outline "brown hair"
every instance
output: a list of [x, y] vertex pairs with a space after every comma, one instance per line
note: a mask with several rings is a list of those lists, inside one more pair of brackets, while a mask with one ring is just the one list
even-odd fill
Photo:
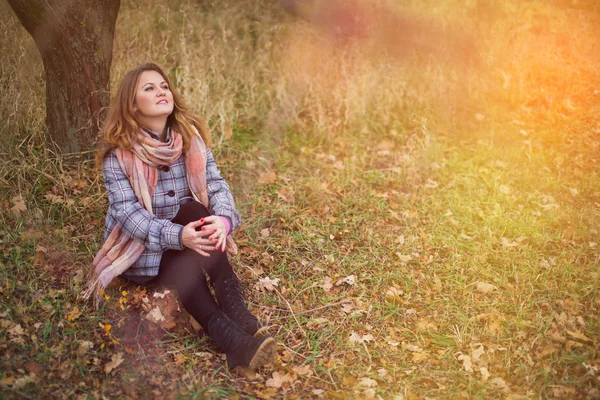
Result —
[[173, 112], [168, 116], [167, 125], [182, 134], [184, 151], [188, 149], [190, 140], [195, 134], [196, 128], [208, 147], [210, 144], [210, 136], [206, 121], [200, 117], [190, 112], [180, 96], [173, 86], [168, 76], [161, 67], [153, 63], [145, 63], [130, 71], [124, 77], [117, 91], [114, 101], [109, 110], [108, 114], [101, 131], [103, 140], [96, 157], [96, 164], [101, 167], [103, 160], [111, 149], [116, 148], [130, 149], [137, 139], [137, 134], [141, 127], [135, 117], [134, 106], [136, 90], [141, 74], [146, 71], [156, 71], [163, 77], [172, 93], [174, 105]]

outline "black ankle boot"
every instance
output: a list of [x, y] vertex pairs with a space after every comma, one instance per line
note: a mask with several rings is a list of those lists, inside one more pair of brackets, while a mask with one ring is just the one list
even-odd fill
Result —
[[244, 297], [240, 282], [234, 272], [224, 276], [212, 283], [220, 307], [231, 319], [247, 333], [256, 337], [260, 337], [267, 334], [267, 327], [263, 326], [253, 314], [248, 309], [245, 303]]
[[275, 339], [269, 336], [258, 338], [253, 337], [240, 328], [239, 326], [220, 310], [213, 313], [209, 318], [206, 324], [206, 330], [209, 335], [227, 356], [227, 362], [230, 369], [239, 366], [249, 367], [254, 370], [264, 365], [274, 361], [277, 353], [277, 345]]

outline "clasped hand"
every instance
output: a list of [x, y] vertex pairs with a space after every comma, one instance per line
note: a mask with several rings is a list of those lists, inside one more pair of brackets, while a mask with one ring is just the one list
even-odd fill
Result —
[[184, 246], [192, 249], [204, 256], [210, 257], [209, 251], [220, 250], [224, 253], [227, 233], [225, 224], [219, 216], [209, 216], [190, 223], [184, 226], [182, 234], [182, 241]]

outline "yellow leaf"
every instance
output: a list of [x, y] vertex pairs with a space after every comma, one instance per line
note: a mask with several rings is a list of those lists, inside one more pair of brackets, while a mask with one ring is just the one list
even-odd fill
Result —
[[5, 385], [12, 386], [16, 379], [13, 375], [12, 377], [4, 377], [1, 379], [0, 380], [0, 385]]
[[578, 331], [567, 331], [567, 335], [574, 339], [574, 340], [589, 344], [593, 344], [593, 341], [580, 332]]

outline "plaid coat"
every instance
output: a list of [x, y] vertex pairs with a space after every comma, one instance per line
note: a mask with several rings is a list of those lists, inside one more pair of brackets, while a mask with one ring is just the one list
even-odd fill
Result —
[[[145, 245], [146, 249], [135, 263], [123, 275], [139, 283], [157, 275], [163, 252], [170, 249], [184, 250], [181, 237], [184, 226], [169, 221], [175, 217], [181, 205], [193, 200], [186, 177], [184, 154], [169, 167], [159, 167], [158, 180], [152, 199], [153, 216], [146, 210], [137, 199], [129, 181], [119, 165], [115, 150], [112, 150], [103, 161], [103, 169], [104, 183], [108, 193], [109, 205], [105, 223], [104, 239], [106, 239], [115, 225], [119, 224], [122, 230]], [[216, 164], [211, 150], [207, 148], [207, 159], [206, 174], [209, 209], [212, 215], [224, 216], [230, 220], [232, 232], [238, 228], [241, 222], [241, 218], [235, 207], [235, 203], [228, 185], [222, 177]]]

